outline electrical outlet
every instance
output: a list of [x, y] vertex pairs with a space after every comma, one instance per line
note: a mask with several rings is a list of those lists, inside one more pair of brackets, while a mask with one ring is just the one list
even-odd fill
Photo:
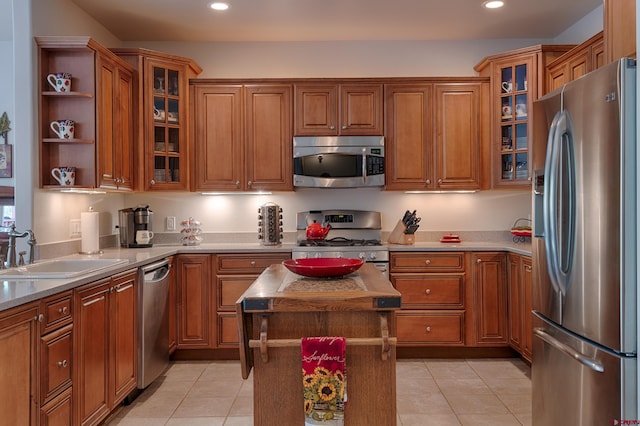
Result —
[[166, 227], [168, 231], [172, 231], [176, 230], [176, 217], [174, 216], [167, 216], [166, 219]]
[[81, 236], [81, 220], [79, 219], [71, 219], [69, 225], [69, 237], [72, 238], [80, 238]]

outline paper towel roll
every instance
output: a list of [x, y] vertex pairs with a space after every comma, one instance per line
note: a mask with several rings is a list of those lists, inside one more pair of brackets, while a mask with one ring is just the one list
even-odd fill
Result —
[[89, 211], [87, 212], [81, 212], [81, 253], [88, 254], [99, 253], [99, 212]]

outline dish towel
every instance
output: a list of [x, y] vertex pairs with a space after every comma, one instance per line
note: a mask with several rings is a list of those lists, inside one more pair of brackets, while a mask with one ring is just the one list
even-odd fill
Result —
[[301, 339], [302, 368], [304, 397], [305, 425], [343, 425], [344, 417], [344, 406], [346, 402], [346, 384], [345, 365], [346, 339], [342, 337], [306, 337]]

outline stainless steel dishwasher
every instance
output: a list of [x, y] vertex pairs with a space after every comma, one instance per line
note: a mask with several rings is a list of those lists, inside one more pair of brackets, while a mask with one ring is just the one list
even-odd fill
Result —
[[153, 382], [166, 368], [169, 363], [169, 273], [171, 266], [168, 259], [165, 259], [139, 268], [140, 283], [139, 288], [139, 309], [138, 322], [139, 328], [138, 351], [138, 388], [143, 389]]

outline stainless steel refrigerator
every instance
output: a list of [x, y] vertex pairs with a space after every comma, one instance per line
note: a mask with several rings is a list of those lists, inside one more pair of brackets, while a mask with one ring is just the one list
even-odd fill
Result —
[[533, 309], [534, 333], [532, 366], [533, 426], [578, 425], [609, 425], [626, 420], [638, 420], [637, 373], [637, 263], [636, 90], [636, 60], [622, 59], [575, 80], [534, 102], [532, 158], [533, 182]]

